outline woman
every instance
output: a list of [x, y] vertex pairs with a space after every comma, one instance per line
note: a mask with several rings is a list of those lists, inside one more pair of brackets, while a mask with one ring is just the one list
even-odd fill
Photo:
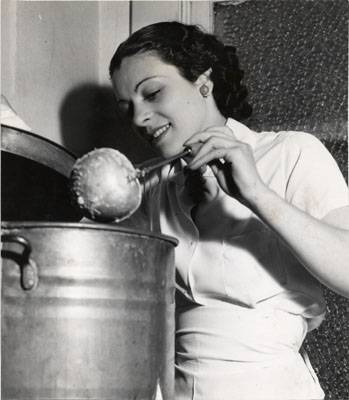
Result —
[[173, 22], [164, 22], [142, 28], [121, 44], [111, 60], [110, 73], [119, 109], [162, 156], [170, 157], [189, 147], [192, 151], [189, 157], [163, 169], [156, 182], [151, 182], [147, 193], [150, 215], [154, 224], [158, 221], [162, 232], [176, 237], [180, 240], [176, 253], [177, 284], [176, 317], [176, 399], [217, 400], [270, 399], [322, 399], [324, 394], [305, 354], [301, 355], [299, 350], [307, 332], [319, 326], [324, 316], [325, 306], [318, 283], [321, 282], [342, 295], [349, 295], [349, 214], [347, 186], [335, 162], [320, 142], [311, 135], [299, 132], [254, 132], [239, 122], [250, 115], [251, 109], [246, 100], [247, 92], [241, 82], [242, 74], [234, 48], [224, 46], [212, 35], [203, 32], [196, 27]]

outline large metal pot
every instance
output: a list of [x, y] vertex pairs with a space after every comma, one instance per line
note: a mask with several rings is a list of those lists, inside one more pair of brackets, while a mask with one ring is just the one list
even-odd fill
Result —
[[96, 399], [100, 400], [155, 399], [161, 392], [163, 399], [172, 399], [174, 382], [173, 371], [174, 343], [174, 248], [177, 242], [169, 237], [130, 230], [109, 225], [74, 223], [22, 223], [10, 222], [2, 226], [2, 349], [2, 400], [17, 399]]

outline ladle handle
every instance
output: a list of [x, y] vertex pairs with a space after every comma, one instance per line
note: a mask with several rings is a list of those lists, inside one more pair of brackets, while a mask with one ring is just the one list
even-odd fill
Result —
[[154, 170], [159, 168], [172, 162], [176, 160], [184, 157], [192, 153], [190, 148], [186, 148], [184, 151], [172, 157], [156, 162], [153, 164], [146, 167], [136, 168], [136, 177], [139, 178], [143, 178], [149, 173]]

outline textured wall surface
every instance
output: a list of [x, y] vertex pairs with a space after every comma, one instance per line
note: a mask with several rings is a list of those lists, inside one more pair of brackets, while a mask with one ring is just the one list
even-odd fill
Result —
[[[290, 1], [278, 0], [239, 0], [216, 2], [214, 7], [215, 19], [215, 33], [227, 44], [236, 46], [242, 67], [245, 71], [245, 81], [250, 93], [250, 101], [254, 109], [253, 115], [245, 123], [255, 130], [281, 130], [285, 129], [300, 130], [314, 134], [326, 145], [337, 161], [346, 179], [348, 168], [347, 113], [348, 40], [347, 31], [348, 3], [346, 0], [294, 0]], [[304, 345], [326, 393], [326, 400], [349, 400], [349, 301], [324, 288], [328, 309], [326, 320], [318, 330], [310, 334]]]

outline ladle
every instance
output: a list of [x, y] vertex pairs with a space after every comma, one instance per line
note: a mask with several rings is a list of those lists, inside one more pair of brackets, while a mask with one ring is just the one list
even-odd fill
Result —
[[185, 150], [178, 154], [172, 157], [157, 161], [157, 160], [152, 163], [147, 163], [147, 166], [142, 166], [142, 164], [139, 166], [135, 168], [136, 175], [133, 177], [129, 177], [132, 179], [138, 178], [143, 178], [151, 172], [163, 166], [171, 163], [172, 162], [189, 155], [191, 154], [191, 150], [190, 148], [186, 148]]
[[178, 159], [185, 157], [191, 153], [190, 148], [187, 148], [182, 152], [172, 157], [142, 164], [135, 168], [130, 160], [123, 153], [111, 148], [100, 148], [92, 151], [86, 154], [77, 160], [74, 165], [70, 177], [70, 185], [73, 201], [82, 211], [86, 217], [94, 220], [106, 222], [108, 221], [119, 222], [131, 216], [140, 207], [142, 196], [142, 191], [140, 179], [143, 179], [151, 172]]

